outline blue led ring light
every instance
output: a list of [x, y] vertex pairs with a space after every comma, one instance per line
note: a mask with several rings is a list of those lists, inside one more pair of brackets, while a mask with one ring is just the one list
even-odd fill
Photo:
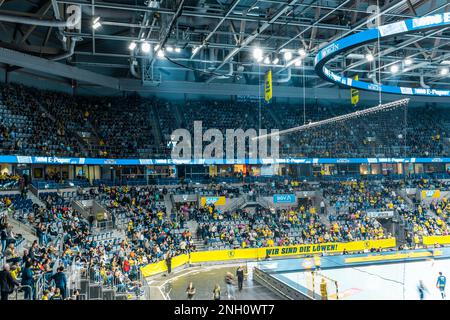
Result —
[[319, 51], [315, 58], [315, 69], [318, 75], [326, 80], [342, 86], [363, 90], [394, 94], [427, 96], [450, 97], [450, 90], [402, 87], [387, 85], [378, 85], [362, 81], [355, 80], [347, 77], [338, 75], [325, 67], [325, 64], [335, 56], [349, 49], [353, 48], [375, 41], [380, 37], [381, 39], [398, 35], [431, 29], [443, 28], [450, 25], [450, 12], [426, 16], [397, 22], [364, 31], [345, 37], [330, 44]]

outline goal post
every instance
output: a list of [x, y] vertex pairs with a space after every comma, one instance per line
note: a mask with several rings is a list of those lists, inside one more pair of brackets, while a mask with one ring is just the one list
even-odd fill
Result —
[[308, 271], [307, 274], [306, 282], [308, 290], [312, 293], [313, 299], [318, 300], [339, 300], [339, 282], [323, 274], [319, 271]]

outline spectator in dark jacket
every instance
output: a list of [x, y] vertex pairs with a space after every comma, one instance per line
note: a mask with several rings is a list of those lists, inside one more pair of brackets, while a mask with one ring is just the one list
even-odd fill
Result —
[[64, 267], [62, 266], [58, 268], [58, 272], [51, 277], [55, 282], [55, 287], [60, 290], [62, 298], [65, 299], [67, 294], [66, 290], [67, 284], [67, 279], [65, 274], [64, 273]]
[[0, 271], [0, 282], [1, 300], [8, 300], [8, 295], [14, 291], [14, 287], [20, 285], [20, 283], [15, 280], [12, 276], [10, 272], [10, 268], [9, 264], [5, 264], [3, 267], [3, 271]]
[[32, 264], [30, 261], [27, 261], [23, 270], [22, 271], [22, 275], [21, 285], [24, 286], [24, 299], [26, 300], [30, 300], [35, 298], [34, 279], [34, 277], [33, 272], [31, 268]]

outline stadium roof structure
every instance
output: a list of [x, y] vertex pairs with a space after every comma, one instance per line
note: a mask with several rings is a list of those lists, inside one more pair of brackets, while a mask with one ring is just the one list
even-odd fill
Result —
[[[0, 62], [8, 75], [22, 70], [63, 80], [79, 86], [100, 86], [120, 90], [153, 91], [162, 90], [181, 93], [246, 94], [253, 92], [269, 68], [273, 70], [274, 86], [279, 87], [273, 94], [288, 97], [298, 97], [303, 86], [324, 92], [336, 89], [336, 85], [321, 78], [314, 72], [314, 58], [318, 51], [334, 40], [371, 28], [378, 20], [381, 25], [416, 17], [448, 12], [450, 5], [447, 0], [380, 0], [376, 1], [344, 0], [105, 0], [0, 0]], [[443, 28], [398, 36], [376, 43], [369, 43], [340, 54], [327, 64], [329, 69], [349, 77], [358, 75], [360, 80], [374, 82], [378, 73], [382, 83], [412, 87], [450, 88], [450, 30]], [[67, 28], [62, 24], [70, 19], [74, 5], [81, 9], [81, 28]]]

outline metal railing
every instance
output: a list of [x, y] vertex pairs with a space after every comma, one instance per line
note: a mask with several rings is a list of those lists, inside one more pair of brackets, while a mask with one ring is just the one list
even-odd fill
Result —
[[25, 288], [29, 290], [30, 294], [30, 298], [27, 300], [32, 300], [32, 287], [28, 285], [21, 285], [17, 287], [16, 286], [14, 290], [15, 294], [15, 300], [19, 300], [18, 295], [19, 292], [24, 292], [24, 290]]
[[[84, 294], [88, 300], [104, 299], [103, 294], [109, 290], [113, 290], [112, 298], [115, 299], [119, 296], [126, 295], [126, 300], [134, 298], [138, 300], [143, 298], [148, 300], [150, 297], [150, 289], [139, 268], [135, 270], [132, 279], [127, 275], [120, 279], [111, 274], [107, 277], [100, 274], [100, 271], [97, 266], [93, 266], [88, 263], [81, 269], [80, 276], [80, 281], [83, 279], [88, 281], [87, 292]], [[99, 291], [95, 297], [91, 295], [91, 290], [89, 289], [93, 286], [97, 286]]]

